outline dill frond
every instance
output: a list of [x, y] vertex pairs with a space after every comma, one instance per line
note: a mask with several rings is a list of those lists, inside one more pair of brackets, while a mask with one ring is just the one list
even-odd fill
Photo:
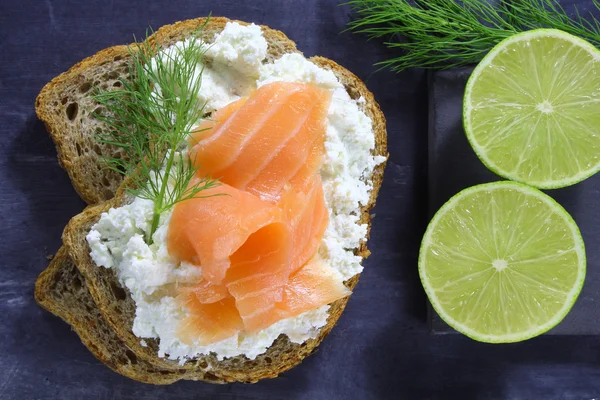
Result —
[[[596, 46], [600, 46], [600, 24], [590, 11], [588, 16], [581, 15], [576, 9], [574, 17], [570, 17], [556, 0], [521, 0], [501, 1], [499, 5], [493, 6], [486, 0], [418, 0], [414, 1], [402, 0], [351, 0], [346, 3], [358, 17], [349, 23], [347, 30], [368, 35], [372, 39], [383, 39], [388, 47], [401, 50], [401, 55], [377, 64], [383, 68], [399, 71], [409, 68], [422, 68], [441, 69], [477, 63], [496, 45], [505, 38], [522, 31], [540, 28], [550, 28], [559, 29], [589, 41]], [[596, 10], [600, 12], [600, 0], [593, 0]]]
[[201, 191], [217, 186], [219, 181], [207, 177], [195, 178], [198, 167], [194, 160], [178, 151], [185, 145], [194, 127], [203, 116], [205, 104], [199, 100], [202, 80], [203, 62], [206, 46], [197, 38], [204, 25], [191, 38], [165, 50], [147, 40], [129, 46], [131, 61], [129, 66], [130, 80], [121, 79], [122, 89], [98, 92], [94, 95], [95, 99], [107, 109], [108, 113], [95, 116], [107, 125], [110, 129], [98, 133], [97, 140], [121, 148], [125, 154], [124, 158], [105, 158], [107, 167], [126, 175], [131, 183], [127, 190], [131, 195], [154, 201], [154, 214], [150, 229], [146, 234], [146, 241], [151, 244], [153, 235], [158, 226], [160, 215], [181, 201], [201, 196]]

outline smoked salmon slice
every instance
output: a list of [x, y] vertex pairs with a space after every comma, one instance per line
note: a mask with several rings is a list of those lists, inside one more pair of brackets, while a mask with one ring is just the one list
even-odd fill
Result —
[[[236, 305], [244, 322], [259, 309], [266, 309], [273, 304], [282, 300], [284, 286], [289, 282], [289, 277], [314, 256], [317, 251], [328, 222], [328, 215], [324, 201], [320, 177], [316, 174], [312, 184], [307, 193], [297, 192], [292, 189], [283, 195], [279, 204], [282, 214], [290, 233], [291, 253], [284, 268], [275, 270], [270, 267], [271, 263], [266, 263], [256, 258], [256, 249], [260, 243], [264, 243], [269, 239], [249, 240], [242, 248], [250, 262], [240, 262], [239, 251], [231, 256], [231, 266], [224, 281], [230, 293], [236, 300]], [[277, 255], [274, 248], [272, 254]]]
[[182, 292], [190, 292], [194, 294], [197, 300], [201, 303], [206, 304], [215, 303], [231, 296], [226, 286], [222, 285], [217, 285], [213, 284], [206, 280], [202, 280], [202, 281], [196, 284], [194, 288], [188, 289], [183, 289]]
[[[230, 267], [230, 256], [240, 248], [250, 236], [260, 230], [262, 235], [268, 236], [270, 241], [265, 243], [265, 251], [270, 253], [274, 247], [278, 249], [277, 256], [268, 257], [270, 269], [277, 270], [286, 264], [290, 257], [291, 245], [287, 237], [289, 231], [282, 220], [281, 212], [279, 208], [262, 200], [251, 194], [234, 188], [224, 183], [216, 187], [202, 191], [202, 198], [194, 198], [178, 203], [174, 208], [167, 235], [167, 244], [170, 254], [178, 259], [202, 266], [202, 277], [213, 284], [221, 283]], [[255, 256], [260, 259], [264, 256], [261, 247], [254, 247]], [[268, 260], [265, 254], [264, 261]]]
[[259, 296], [254, 298], [255, 304], [250, 313], [243, 318], [235, 301], [230, 297], [213, 304], [202, 304], [191, 294], [184, 298], [184, 304], [190, 311], [190, 316], [184, 319], [178, 327], [178, 334], [184, 343], [189, 343], [197, 340], [204, 345], [223, 340], [242, 330], [249, 332], [255, 332], [266, 328], [283, 319], [294, 317], [302, 313], [345, 297], [351, 294], [350, 290], [345, 286], [329, 265], [317, 257], [315, 257], [292, 275], [289, 280], [281, 289], [281, 296], [274, 298], [267, 296]]
[[351, 292], [328, 264], [316, 257], [293, 274], [283, 290], [282, 300], [273, 304], [267, 308], [257, 308], [254, 313], [243, 318], [245, 329], [250, 332], [261, 330], [280, 320], [296, 316], [304, 312], [335, 301], [351, 294]]
[[230, 297], [225, 298], [217, 302], [208, 304], [204, 304], [198, 301], [193, 292], [184, 292], [176, 298], [188, 311], [188, 316], [184, 318], [176, 328], [178, 338], [184, 343], [190, 345], [194, 343], [201, 345], [206, 345], [224, 340], [234, 335], [244, 328], [243, 322], [235, 305], [234, 299]]
[[[207, 313], [223, 307], [223, 300], [228, 299], [228, 305], [235, 307], [245, 329], [250, 331], [264, 328], [266, 323], [286, 318], [287, 314], [277, 310], [290, 292], [290, 278], [315, 255], [328, 222], [328, 214], [324, 201], [321, 181], [319, 175], [314, 175], [312, 182], [305, 192], [298, 192], [292, 188], [286, 191], [277, 205], [273, 205], [248, 193], [223, 185], [210, 190], [220, 189], [226, 195], [184, 201], [176, 206], [172, 216], [167, 238], [170, 253], [178, 258], [201, 264], [203, 280], [192, 288], [182, 288], [186, 307], [193, 306], [195, 311], [194, 324], [199, 324]], [[207, 327], [195, 333], [206, 335]], [[216, 274], [211, 268], [224, 269], [224, 277], [219, 269]], [[325, 297], [320, 305], [327, 304], [329, 297]], [[212, 255], [207, 250], [207, 245], [215, 251]], [[241, 227], [244, 233], [233, 232]], [[207, 309], [201, 304], [214, 305]], [[213, 210], [218, 203], [219, 211]], [[229, 309], [225, 315], [232, 315]]]
[[[326, 129], [326, 118], [331, 98], [331, 92], [309, 84], [282, 82], [274, 82], [258, 88], [245, 102], [231, 107], [240, 107], [232, 113], [228, 111], [222, 114], [230, 116], [223, 122], [207, 128], [206, 138], [197, 137], [198, 141], [191, 151], [191, 157], [199, 163], [198, 175], [203, 176], [209, 174], [234, 187], [247, 191], [267, 200], [276, 201], [285, 185], [301, 170], [307, 175], [313, 175], [316, 170], [303, 169], [308, 159], [324, 152], [324, 140]], [[311, 166], [316, 168], [318, 163], [312, 162]]]
[[320, 178], [316, 175], [308, 192], [304, 193], [290, 189], [279, 204], [275, 206], [225, 184], [207, 191], [210, 196], [214, 190], [224, 195], [205, 198], [190, 199], [177, 205], [172, 215], [167, 238], [169, 252], [178, 259], [202, 265], [203, 282], [194, 288], [201, 302], [209, 302], [224, 292], [223, 288], [216, 289], [213, 285], [224, 284], [232, 295], [238, 299], [243, 309], [243, 299], [254, 293], [264, 293], [267, 288], [281, 288], [291, 274], [311, 258], [316, 252], [328, 222], [328, 218]]
[[178, 336], [186, 343], [208, 344], [228, 338], [240, 331], [253, 332], [263, 329], [282, 319], [292, 317], [347, 296], [350, 292], [333, 269], [316, 255], [329, 221], [319, 170], [323, 160], [327, 114], [332, 92], [311, 85], [299, 83], [275, 82], [258, 89], [247, 98], [242, 98], [215, 112], [210, 119], [202, 122], [190, 138], [190, 158], [198, 167], [197, 175], [219, 178], [222, 184], [202, 192], [202, 197], [179, 202], [174, 208], [167, 235], [167, 245], [170, 254], [180, 260], [198, 265], [202, 272], [202, 280], [190, 286], [179, 287], [177, 300], [187, 311], [187, 315], [177, 328]]
[[323, 162], [324, 154], [323, 144], [319, 143], [316, 143], [311, 150], [311, 152], [305, 162], [295, 174], [289, 179], [289, 184], [299, 190], [305, 190], [311, 183], [316, 171], [318, 171]]
[[219, 126], [224, 122], [242, 106], [246, 101], [248, 97], [243, 97], [214, 112], [213, 113], [210, 118], [203, 120], [189, 137], [188, 142], [192, 147], [201, 140], [206, 139], [215, 132], [215, 128]]
[[278, 203], [282, 210], [284, 219], [289, 223], [292, 234], [292, 257], [290, 269], [293, 272], [306, 263], [316, 252], [329, 222], [327, 209], [326, 207], [321, 179], [319, 175], [313, 174], [310, 179], [306, 179], [306, 183], [302, 185], [302, 190], [298, 190], [294, 187], [286, 191], [282, 194], [281, 199]]

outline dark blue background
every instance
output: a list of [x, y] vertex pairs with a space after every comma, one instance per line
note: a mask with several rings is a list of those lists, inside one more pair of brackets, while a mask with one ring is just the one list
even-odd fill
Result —
[[[188, 399], [203, 398], [228, 399], [434, 399], [438, 398], [525, 399], [591, 399], [600, 395], [600, 337], [544, 336], [523, 343], [503, 346], [482, 344], [458, 335], [431, 335], [427, 329], [425, 299], [418, 280], [416, 265], [419, 242], [427, 222], [427, 75], [420, 71], [374, 73], [372, 65], [393, 55], [380, 44], [342, 31], [350, 17], [349, 10], [333, 1], [230, 1], [171, 0], [167, 1], [119, 0], [62, 1], [0, 0], [0, 316], [0, 399]], [[318, 54], [334, 59], [357, 74], [374, 93], [388, 120], [390, 158], [373, 225], [370, 248], [374, 254], [365, 262], [365, 272], [337, 327], [314, 354], [301, 365], [278, 378], [251, 385], [216, 386], [195, 382], [181, 382], [164, 388], [137, 383], [108, 370], [89, 353], [66, 324], [39, 308], [33, 300], [33, 281], [48, 263], [47, 255], [57, 252], [64, 223], [84, 207], [57, 163], [54, 147], [44, 128], [34, 114], [34, 98], [45, 83], [80, 60], [107, 46], [129, 42], [133, 35], [142, 36], [149, 25], [153, 27], [203, 15], [210, 13], [257, 22], [285, 31], [307, 56]]]

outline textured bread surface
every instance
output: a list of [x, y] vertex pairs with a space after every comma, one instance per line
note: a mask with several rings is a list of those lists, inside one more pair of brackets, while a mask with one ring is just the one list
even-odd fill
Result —
[[[93, 263], [85, 237], [104, 211], [125, 204], [128, 200], [120, 177], [103, 169], [100, 156], [113, 155], [119, 151], [109, 147], [98, 147], [93, 136], [96, 129], [106, 129], [100, 122], [93, 120], [88, 111], [94, 107], [88, 91], [78, 94], [74, 89], [99, 71], [104, 71], [107, 80], [99, 80], [100, 88], [106, 81], [108, 86], [115, 84], [110, 79], [111, 68], [126, 70], [126, 61], [129, 56], [126, 46], [117, 46], [103, 51], [83, 61], [49, 83], [38, 96], [36, 107], [39, 116], [45, 123], [56, 144], [60, 162], [67, 171], [76, 189], [85, 201], [92, 204], [111, 198], [98, 205], [89, 207], [70, 221], [63, 234], [64, 246], [47, 270], [42, 273], [36, 285], [36, 297], [42, 306], [71, 324], [87, 347], [113, 370], [140, 381], [157, 384], [166, 384], [181, 379], [203, 380], [216, 383], [233, 382], [255, 382], [261, 379], [274, 377], [299, 363], [316, 348], [332, 329], [346, 306], [348, 297], [332, 304], [327, 325], [320, 330], [318, 337], [301, 344], [292, 343], [282, 334], [267, 351], [253, 360], [240, 356], [219, 361], [215, 355], [200, 356], [181, 365], [176, 361], [157, 357], [158, 341], [145, 338], [146, 346], [131, 332], [136, 307], [127, 289], [121, 287], [112, 269], [100, 268]], [[371, 93], [355, 75], [332, 61], [321, 57], [312, 57], [311, 61], [323, 68], [332, 70], [342, 83], [352, 98], [364, 97], [363, 110], [372, 120], [377, 143], [373, 154], [387, 156], [385, 119]], [[190, 35], [205, 19], [200, 18], [181, 22], [161, 28], [149, 40], [165, 45], [169, 45]], [[263, 33], [268, 43], [268, 63], [286, 53], [297, 52], [295, 44], [282, 33], [263, 26]], [[361, 223], [370, 225], [370, 210], [374, 205], [382, 180], [385, 163], [378, 165], [372, 176], [373, 186], [369, 204], [361, 208]], [[211, 18], [204, 32], [207, 41], [222, 30], [228, 20], [224, 18]], [[364, 257], [369, 255], [365, 242], [354, 252]], [[77, 105], [77, 115], [71, 120], [68, 108], [75, 101]], [[358, 275], [345, 283], [352, 290], [358, 281]], [[51, 275], [66, 283], [52, 285], [48, 283]], [[64, 104], [62, 91], [69, 94]], [[62, 296], [62, 290], [73, 294]], [[71, 288], [81, 282], [76, 291]], [[90, 325], [88, 319], [95, 322]]]

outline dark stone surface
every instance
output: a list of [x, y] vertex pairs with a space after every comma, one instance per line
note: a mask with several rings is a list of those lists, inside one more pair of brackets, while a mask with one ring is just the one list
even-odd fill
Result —
[[[430, 335], [427, 325], [426, 301], [419, 283], [416, 265], [419, 243], [428, 219], [427, 194], [427, 83], [425, 74], [419, 71], [374, 73], [372, 65], [393, 55], [378, 42], [367, 42], [364, 37], [341, 32], [350, 17], [348, 9], [334, 1], [226, 0], [215, 2], [192, 0], [153, 1], [135, 0], [44, 1], [26, 0], [0, 0], [0, 276], [0, 399], [197, 399], [382, 399], [395, 398], [418, 399], [591, 399], [600, 395], [600, 338], [593, 336], [544, 336], [519, 344], [500, 346], [481, 344], [459, 335]], [[33, 111], [34, 98], [45, 83], [81, 59], [105, 47], [130, 41], [133, 33], [140, 38], [148, 25], [155, 27], [185, 19], [210, 13], [262, 23], [286, 32], [308, 56], [318, 54], [332, 58], [356, 73], [372, 89], [388, 120], [390, 158], [377, 208], [370, 245], [373, 254], [365, 263], [365, 272], [337, 328], [305, 363], [275, 379], [252, 385], [215, 386], [196, 382], [182, 382], [166, 387], [155, 387], [135, 382], [109, 371], [89, 353], [66, 324], [39, 308], [33, 300], [33, 281], [48, 263], [47, 256], [56, 252], [65, 222], [84, 207], [57, 163], [54, 146]], [[591, 214], [579, 221], [587, 240], [599, 217]], [[587, 284], [581, 302], [593, 300], [594, 286]], [[569, 209], [590, 207], [583, 200]], [[594, 191], [581, 198], [593, 200]], [[598, 323], [594, 313], [588, 323]], [[584, 321], [587, 315], [573, 314]], [[590, 260], [590, 270], [598, 265]]]

